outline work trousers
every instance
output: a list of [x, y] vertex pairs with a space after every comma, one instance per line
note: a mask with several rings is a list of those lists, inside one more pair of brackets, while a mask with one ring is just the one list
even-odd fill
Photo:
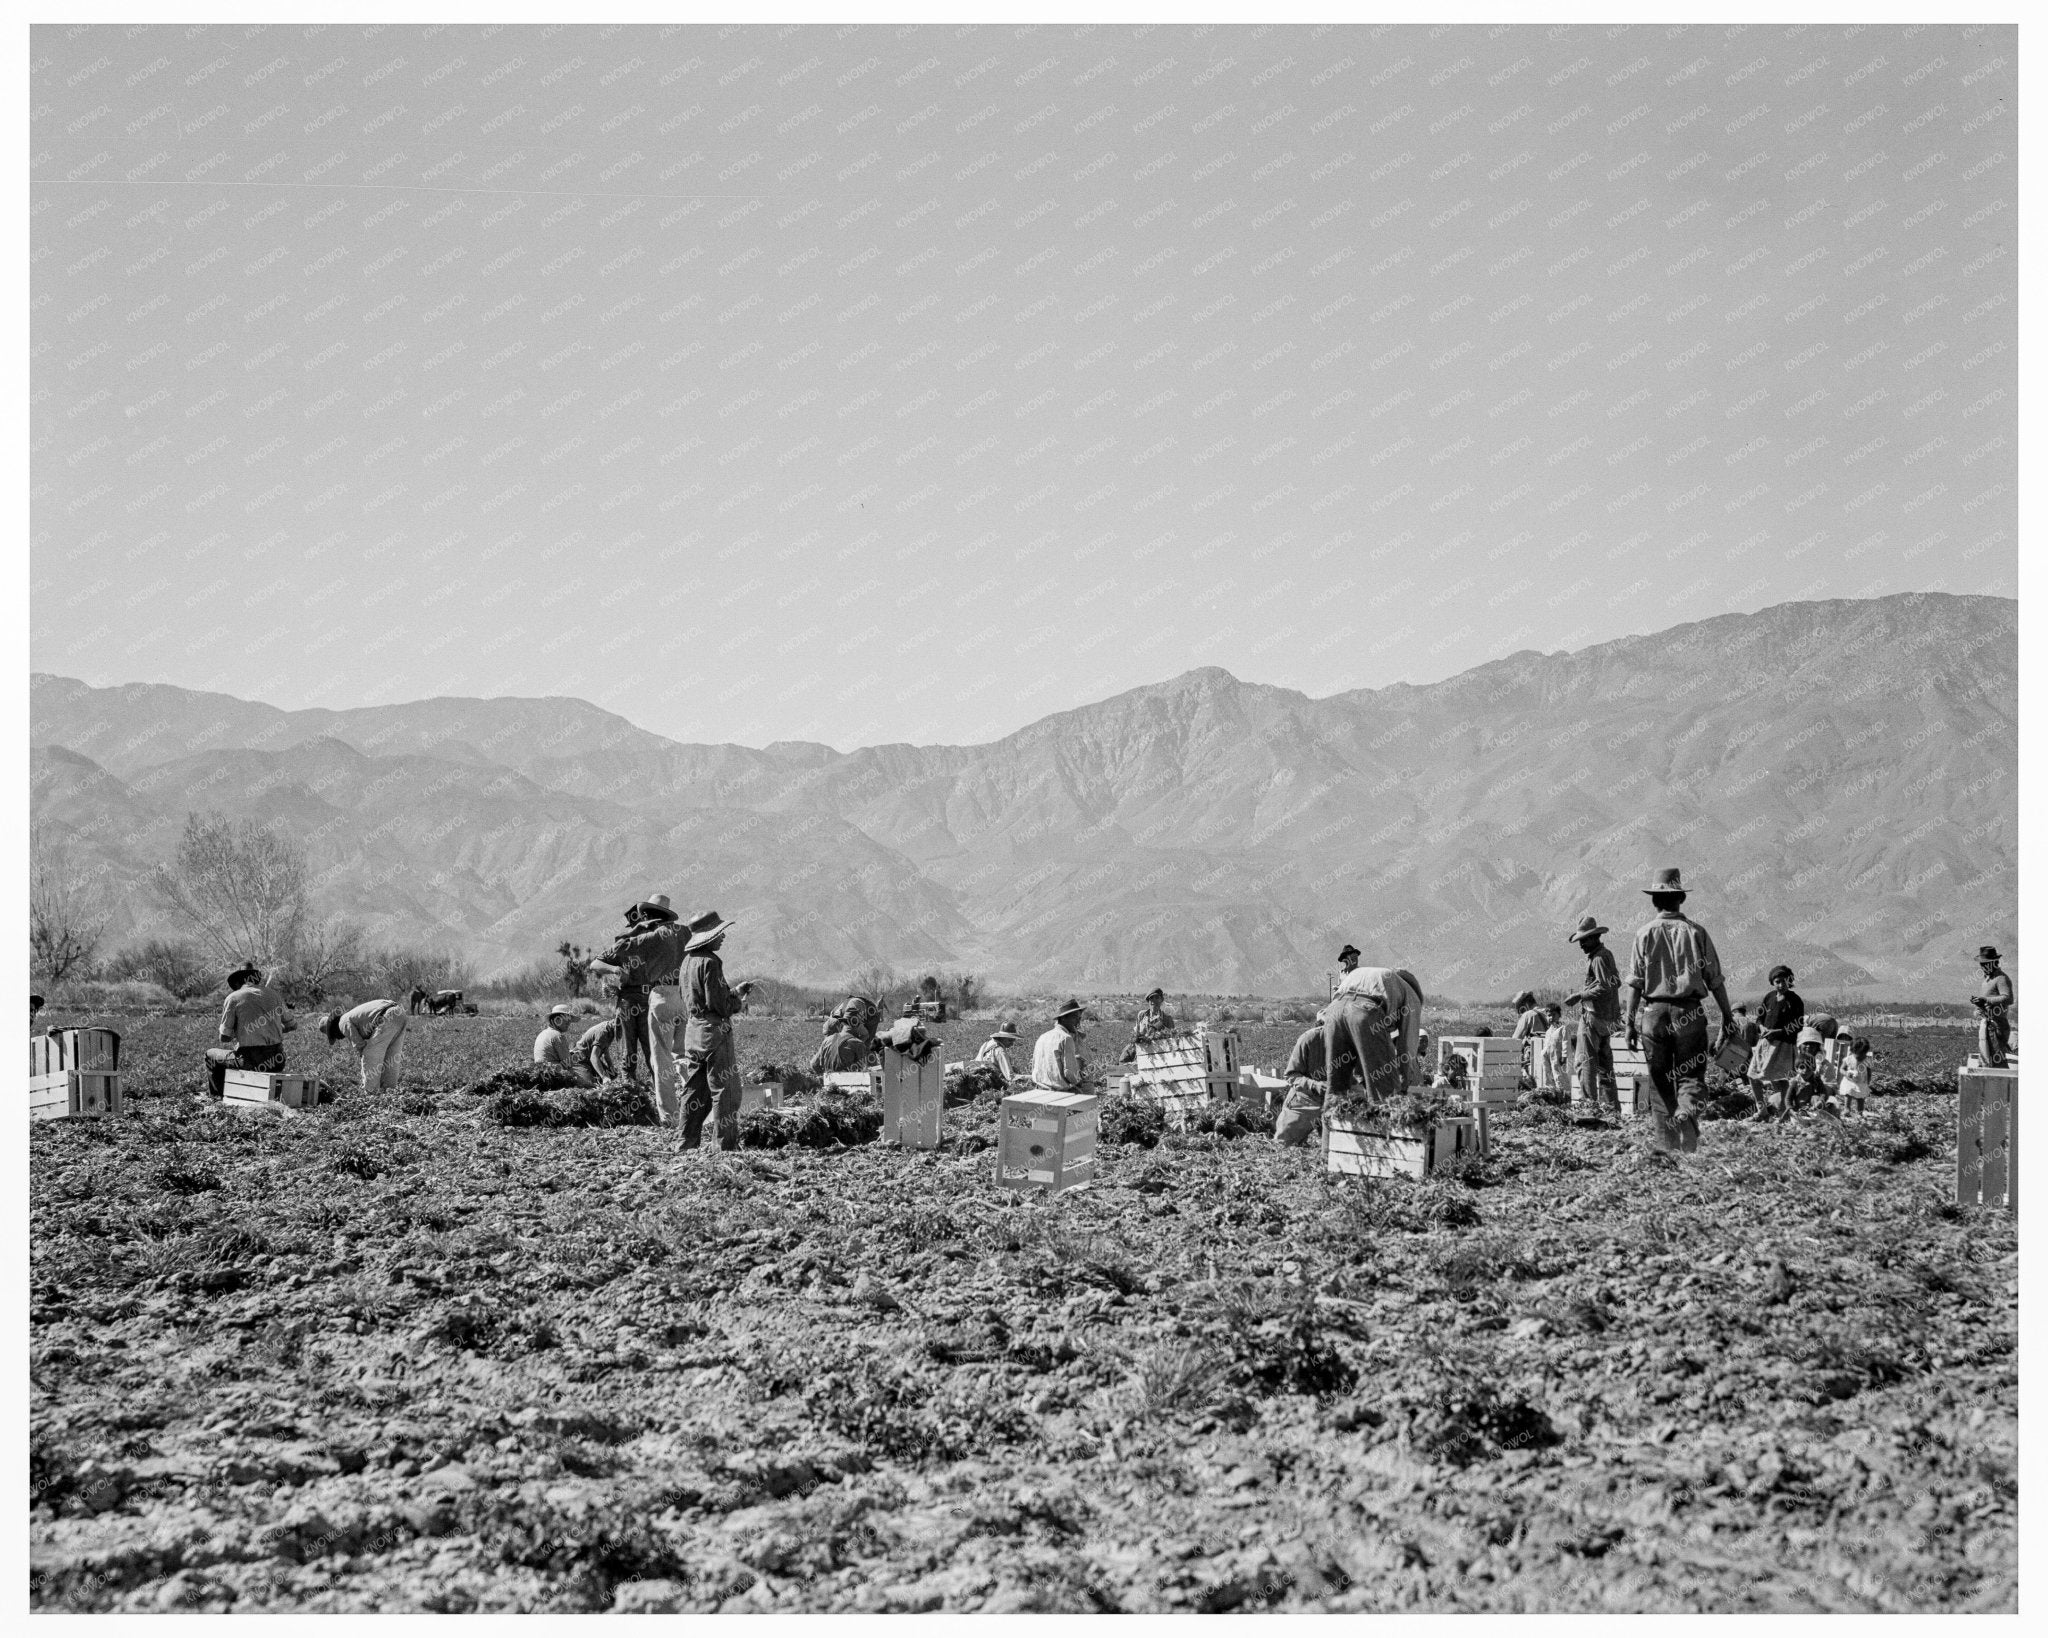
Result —
[[382, 1089], [395, 1090], [398, 1085], [403, 1041], [411, 1017], [395, 1007], [385, 1013], [370, 1038], [361, 1048], [361, 1085], [365, 1094]]
[[248, 1046], [218, 1047], [207, 1049], [204, 1055], [208, 1070], [211, 1093], [216, 1098], [224, 1098], [225, 1072], [234, 1069], [273, 1073], [282, 1072], [286, 1066], [283, 1044], [267, 1046]]
[[681, 1040], [687, 1019], [687, 1010], [679, 985], [651, 986], [646, 997], [647, 1029], [645, 1037], [652, 1081], [650, 1096], [660, 1125], [675, 1128], [683, 1124], [681, 1083], [684, 1073], [680, 1060]]
[[1290, 1081], [1276, 1119], [1274, 1137], [1282, 1146], [1297, 1147], [1306, 1145], [1311, 1139], [1320, 1135], [1324, 1104], [1324, 1088], [1321, 1083], [1302, 1077], [1295, 1077]]
[[1591, 1019], [1581, 1019], [1578, 1032], [1579, 1044], [1575, 1068], [1581, 1102], [1587, 1105], [1618, 1109], [1618, 1099], [1611, 1033], [1608, 1025]]
[[1979, 1030], [1979, 1056], [1986, 1067], [2006, 1068], [2010, 1038], [2010, 1025], [2008, 1019], [1987, 1012], [1980, 1017]]
[[635, 1079], [637, 1066], [645, 1054], [648, 1036], [648, 991], [640, 986], [623, 987], [615, 1003], [615, 1017], [619, 1026], [618, 1043], [617, 1078]]
[[1638, 1026], [1649, 1073], [1653, 1140], [1660, 1149], [1693, 1152], [1698, 1148], [1697, 1104], [1705, 1094], [1705, 1070], [1709, 1054], [1709, 1030], [1703, 1006], [1698, 998], [1687, 1001], [1649, 1001], [1642, 1006]]
[[739, 1148], [739, 1112], [742, 1092], [731, 1023], [726, 1020], [710, 1020], [697, 1029], [684, 1057], [683, 1149], [699, 1148], [705, 1121], [716, 1107], [715, 1134], [722, 1151]]
[[[1356, 1067], [1362, 1065], [1374, 1099], [1396, 1098], [1408, 1089], [1408, 1060], [1397, 1051], [1388, 1035], [1389, 1015], [1385, 1005], [1376, 998], [1350, 992], [1339, 992], [1326, 1010], [1324, 1033], [1325, 1062], [1330, 1068], [1330, 1088], [1333, 1094], [1345, 1090], [1356, 1078]], [[1348, 1053], [1356, 1058], [1353, 1064], [1343, 1062]]]

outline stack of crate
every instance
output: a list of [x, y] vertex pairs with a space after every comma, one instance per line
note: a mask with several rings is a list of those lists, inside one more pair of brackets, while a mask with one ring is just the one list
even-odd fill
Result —
[[120, 1038], [117, 1031], [101, 1027], [61, 1029], [30, 1038], [29, 1095], [30, 1119], [57, 1119], [122, 1114], [125, 1106], [121, 1074], [118, 1067]]
[[1471, 1100], [1476, 1106], [1492, 1107], [1513, 1103], [1519, 1092], [1523, 1069], [1523, 1041], [1510, 1037], [1446, 1037], [1437, 1040], [1437, 1073], [1444, 1073], [1451, 1052], [1463, 1057]]
[[1099, 1101], [1094, 1095], [1033, 1090], [1005, 1097], [1000, 1107], [995, 1179], [999, 1186], [1020, 1191], [1038, 1190], [1053, 1195], [1088, 1184], [1095, 1174]]

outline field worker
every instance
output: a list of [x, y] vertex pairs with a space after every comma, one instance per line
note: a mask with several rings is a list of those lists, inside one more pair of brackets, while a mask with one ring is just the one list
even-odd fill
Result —
[[716, 1134], [719, 1148], [732, 1151], [739, 1147], [738, 1120], [741, 1090], [731, 1019], [744, 1009], [751, 982], [730, 988], [724, 976], [720, 949], [733, 922], [722, 919], [716, 911], [706, 911], [687, 924], [682, 989], [687, 1008], [683, 1061], [683, 1148], [699, 1148], [704, 1122], [716, 1106]]
[[1579, 988], [1565, 998], [1565, 1003], [1579, 1007], [1576, 1067], [1581, 1101], [1590, 1107], [1616, 1112], [1619, 1108], [1611, 1039], [1621, 1025], [1620, 977], [1613, 953], [1604, 944], [1602, 935], [1609, 930], [1590, 914], [1583, 916], [1567, 941], [1578, 944], [1587, 964]]
[[1563, 1091], [1567, 1084], [1568, 1041], [1560, 1004], [1552, 1003], [1546, 1007], [1546, 1027], [1537, 1049], [1537, 1090]]
[[590, 1085], [622, 1079], [621, 1062], [623, 1055], [622, 1029], [616, 1016], [603, 1017], [584, 1031], [575, 1043], [573, 1070], [581, 1084]]
[[1142, 1046], [1176, 1033], [1175, 1019], [1164, 1010], [1164, 990], [1155, 987], [1144, 998], [1145, 1008], [1134, 1028], [1134, 1044]]
[[344, 1013], [332, 1011], [324, 1015], [319, 1026], [330, 1047], [345, 1038], [360, 1054], [362, 1089], [366, 1094], [380, 1089], [395, 1090], [398, 1084], [403, 1040], [410, 1018], [402, 1006], [386, 998], [364, 1002]]
[[605, 969], [615, 953], [619, 957], [617, 965], [623, 965], [625, 958], [617, 947], [639, 929], [642, 913], [641, 904], [637, 901], [624, 910], [625, 929], [615, 937], [614, 945], [605, 957], [592, 962], [592, 970], [609, 979], [622, 1049], [620, 1078], [637, 1078], [638, 1066], [645, 1060], [649, 1027], [647, 1016], [647, 991], [644, 984], [629, 983], [622, 972], [606, 973]]
[[1082, 1088], [1084, 1071], [1080, 1047], [1083, 1036], [1079, 1028], [1086, 1011], [1077, 999], [1069, 999], [1055, 1015], [1054, 1025], [1039, 1037], [1034, 1046], [1032, 1065], [1032, 1085], [1037, 1090], [1055, 1092], [1077, 1092]]
[[637, 904], [639, 914], [633, 931], [621, 935], [604, 957], [592, 961], [591, 970], [619, 975], [622, 1027], [630, 1029], [644, 1006], [644, 1038], [651, 1077], [650, 1097], [659, 1123], [670, 1128], [683, 1126], [681, 1039], [687, 1015], [679, 980], [687, 936], [664, 894]]
[[[1298, 1036], [1281, 1071], [1288, 1084], [1275, 1120], [1274, 1137], [1282, 1146], [1299, 1147], [1320, 1134], [1328, 1082], [1324, 1023], [1328, 1009], [1318, 1013], [1316, 1022]], [[1340, 1046], [1340, 1063], [1349, 1075], [1356, 1075], [1356, 1059], [1348, 1046]]]
[[1981, 946], [1977, 957], [1984, 981], [1978, 994], [1970, 999], [1979, 1012], [1979, 1057], [1985, 1067], [2006, 1068], [2010, 1045], [2012, 1018], [2016, 998], [2012, 979], [2002, 971], [2000, 952], [1993, 945]]
[[809, 1072], [815, 1075], [854, 1072], [865, 1069], [871, 1050], [871, 1041], [850, 1021], [841, 1017], [829, 1031], [808, 1065]]
[[566, 1004], [557, 1004], [549, 1009], [544, 1027], [536, 1036], [532, 1050], [532, 1060], [535, 1065], [549, 1064], [573, 1075], [576, 1069], [574, 1048], [566, 1032], [573, 1020], [573, 1013]]
[[1511, 1006], [1518, 1012], [1517, 1021], [1511, 1033], [1512, 1038], [1520, 1040], [1540, 1039], [1547, 1026], [1547, 1016], [1543, 1009], [1537, 1005], [1533, 992], [1524, 989], [1514, 997]]
[[[1649, 1074], [1655, 1119], [1654, 1140], [1663, 1150], [1698, 1150], [1696, 1102], [1705, 1095], [1705, 1063], [1733, 1022], [1718, 954], [1707, 931], [1681, 912], [1686, 895], [1679, 868], [1659, 869], [1646, 891], [1657, 914], [1635, 934], [1626, 986], [1627, 1043], [1632, 1050], [1641, 1042]], [[1711, 1038], [1703, 1004], [1710, 994], [1719, 1006], [1721, 1023]]]
[[1003, 1086], [1008, 1088], [1016, 1078], [1007, 1050], [1019, 1037], [1009, 1021], [1004, 1021], [980, 1047], [974, 1060], [974, 1064], [994, 1068]]
[[[1419, 985], [1403, 970], [1358, 965], [1359, 951], [1348, 943], [1339, 954], [1340, 976], [1335, 994], [1325, 1010], [1325, 1062], [1331, 1066], [1329, 1082], [1332, 1093], [1343, 1091], [1361, 1065], [1374, 1098], [1398, 1096], [1420, 1070], [1418, 1059], [1420, 1023], [1423, 1001]], [[1341, 1043], [1348, 1043], [1352, 1062], [1348, 1064]]]
[[1748, 1072], [1756, 1107], [1753, 1118], [1760, 1122], [1776, 1117], [1778, 1103], [1796, 1065], [1796, 1039], [1805, 1019], [1804, 1001], [1792, 988], [1795, 975], [1791, 967], [1781, 964], [1772, 968], [1767, 976], [1772, 988], [1760, 1001], [1757, 1011], [1758, 1042], [1753, 1050]]
[[228, 975], [229, 994], [222, 1009], [218, 1034], [223, 1045], [205, 1051], [211, 1091], [216, 1098], [224, 1097], [225, 1075], [229, 1068], [278, 1074], [286, 1068], [283, 1034], [294, 1026], [286, 1016], [284, 999], [276, 988], [265, 984], [261, 970], [247, 965]]

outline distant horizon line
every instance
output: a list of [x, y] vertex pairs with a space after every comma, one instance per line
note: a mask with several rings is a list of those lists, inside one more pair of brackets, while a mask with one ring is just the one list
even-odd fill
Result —
[[986, 741], [920, 743], [907, 740], [877, 740], [845, 750], [821, 740], [777, 739], [753, 745], [734, 740], [683, 740], [644, 725], [620, 712], [577, 694], [434, 694], [378, 703], [287, 707], [264, 699], [155, 679], [100, 683], [58, 672], [31, 670], [30, 681], [71, 682], [99, 690], [160, 687], [197, 695], [212, 695], [293, 715], [320, 711], [337, 715], [437, 703], [474, 704], [568, 702], [614, 717], [641, 732], [679, 746], [731, 747], [766, 752], [780, 746], [818, 748], [846, 757], [863, 750], [905, 745], [915, 749], [964, 749], [999, 742], [1049, 719], [1209, 671], [1217, 672], [1242, 685], [1291, 694], [1316, 704], [1346, 696], [1435, 687], [1528, 653], [1542, 659], [1574, 656], [1617, 644], [1658, 636], [1719, 619], [1760, 617], [1781, 609], [1837, 603], [1876, 603], [1912, 598], [1994, 601], [2018, 606], [2018, 597], [1988, 592], [1954, 592], [1930, 588], [1857, 597], [1795, 598], [1749, 610], [1727, 609], [1650, 631], [1624, 633], [1570, 649], [1516, 648], [1429, 682], [1397, 681], [1339, 689], [1320, 697], [1286, 685], [1244, 677], [1219, 664], [1200, 664], [1147, 682], [1134, 684], [1093, 700], [1048, 711]]

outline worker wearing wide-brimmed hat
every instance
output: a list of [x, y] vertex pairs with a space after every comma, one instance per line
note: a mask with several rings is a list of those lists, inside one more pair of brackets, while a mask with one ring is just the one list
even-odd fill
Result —
[[1003, 1020], [976, 1053], [975, 1064], [995, 1069], [1004, 1087], [1010, 1086], [1016, 1078], [1007, 1050], [1019, 1038], [1011, 1022]]
[[1985, 1067], [2006, 1067], [2010, 1044], [2011, 1016], [2016, 1000], [2012, 979], [2002, 970], [2000, 953], [1994, 945], [1980, 946], [1977, 958], [1984, 980], [1980, 992], [1970, 999], [1979, 1012], [1979, 1057]]
[[1580, 948], [1587, 961], [1580, 988], [1565, 997], [1565, 1004], [1578, 1006], [1577, 1041], [1572, 1070], [1578, 1082], [1580, 1101], [1589, 1107], [1618, 1113], [1618, 1099], [1611, 1038], [1621, 1025], [1620, 978], [1614, 955], [1604, 944], [1602, 937], [1609, 929], [1588, 913], [1566, 937]]
[[739, 1148], [738, 1120], [741, 1088], [731, 1019], [744, 1009], [751, 982], [729, 987], [724, 975], [720, 950], [733, 921], [707, 910], [686, 924], [682, 989], [688, 1015], [683, 1051], [683, 1148], [700, 1147], [704, 1122], [716, 1107], [716, 1135], [719, 1148], [730, 1150]]
[[226, 1071], [234, 1069], [280, 1074], [286, 1067], [283, 1034], [296, 1026], [287, 1018], [283, 996], [274, 985], [266, 984], [261, 969], [251, 965], [237, 968], [227, 976], [228, 995], [224, 1003], [217, 1033], [221, 1044], [204, 1052], [212, 1095], [224, 1097]]
[[1053, 1027], [1041, 1034], [1034, 1046], [1032, 1065], [1032, 1083], [1036, 1090], [1055, 1092], [1077, 1092], [1083, 1087], [1084, 1069], [1079, 1042], [1083, 1039], [1080, 1026], [1086, 1011], [1077, 999], [1069, 999], [1055, 1014]]
[[[1642, 1045], [1651, 1084], [1654, 1140], [1660, 1148], [1693, 1151], [1698, 1147], [1697, 1102], [1704, 1097], [1706, 1063], [1733, 1022], [1719, 958], [1709, 933], [1681, 911], [1686, 895], [1679, 868], [1660, 868], [1644, 890], [1658, 914], [1635, 933], [1626, 985], [1627, 1045]], [[1703, 1003], [1710, 995], [1718, 1004], [1721, 1022], [1710, 1034]]]
[[[686, 939], [666, 894], [657, 894], [629, 908], [630, 930], [621, 934], [603, 957], [592, 960], [591, 971], [617, 974], [622, 1039], [629, 1043], [644, 1042], [651, 1076], [649, 1095], [660, 1124], [677, 1128], [683, 1124], [680, 1051], [685, 1012], [679, 980]], [[630, 1075], [634, 1055], [629, 1045], [622, 1070]]]

